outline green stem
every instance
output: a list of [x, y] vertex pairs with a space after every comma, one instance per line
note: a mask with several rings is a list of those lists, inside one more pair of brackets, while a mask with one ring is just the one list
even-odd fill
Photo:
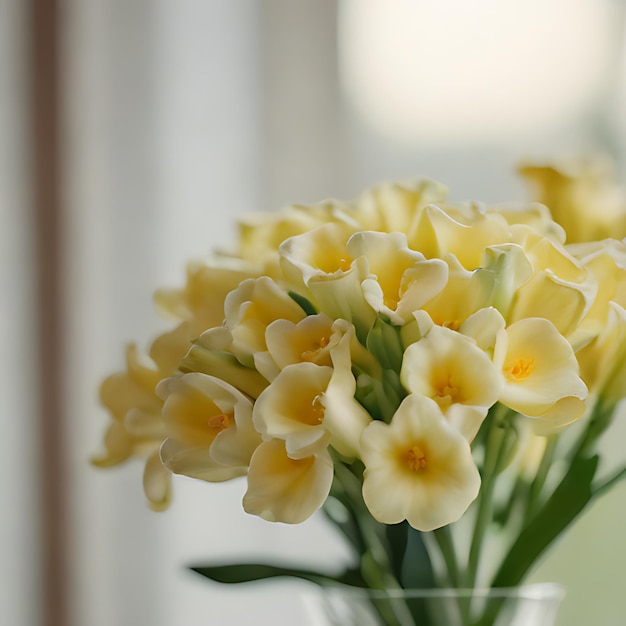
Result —
[[[505, 409], [504, 415], [501, 411], [490, 416], [491, 421], [485, 445], [485, 458], [482, 475], [483, 480], [478, 500], [478, 506], [464, 583], [469, 588], [473, 588], [476, 582], [483, 543], [489, 526], [493, 517], [493, 497], [497, 478], [507, 462], [509, 455], [509, 435], [512, 430], [511, 420], [506, 418], [509, 409]], [[501, 419], [505, 419], [502, 426]]]
[[535, 476], [531, 483], [527, 499], [527, 505], [524, 520], [525, 525], [535, 514], [539, 505], [542, 492], [553, 461], [555, 451], [557, 446], [558, 438], [554, 435], [549, 437], [540, 463]]
[[456, 552], [451, 532], [449, 526], [444, 526], [432, 532], [445, 563], [450, 585], [452, 587], [459, 587], [460, 583], [460, 576]]

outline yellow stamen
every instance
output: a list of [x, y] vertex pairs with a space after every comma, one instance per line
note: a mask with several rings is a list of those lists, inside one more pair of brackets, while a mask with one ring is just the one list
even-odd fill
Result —
[[344, 272], [350, 271], [351, 267], [351, 261], [348, 259], [344, 258], [340, 258], [339, 261], [339, 269]]
[[451, 379], [451, 374], [448, 374], [447, 377], [443, 378], [435, 384], [435, 397], [433, 398], [439, 405], [442, 410], [444, 410], [454, 403], [460, 401], [460, 388], [454, 384]]
[[418, 445], [414, 445], [407, 451], [406, 460], [407, 464], [411, 470], [416, 472], [426, 470], [428, 466], [428, 461], [425, 453]]
[[219, 414], [213, 416], [209, 418], [208, 423], [209, 427], [213, 429], [220, 430], [224, 430], [228, 428], [232, 425], [233, 421], [233, 414]]
[[441, 323], [441, 326], [456, 331], [460, 328], [461, 324], [461, 320], [448, 320]]
[[504, 372], [506, 377], [509, 381], [516, 382], [524, 379], [531, 375], [535, 368], [535, 360], [532, 358], [526, 359], [520, 358], [511, 365], [504, 368]]
[[313, 341], [311, 349], [303, 351], [301, 354], [301, 359], [304, 361], [313, 361], [325, 347], [329, 344], [330, 340], [329, 337], [324, 336], [317, 341]]
[[317, 394], [314, 398], [311, 405], [312, 409], [312, 414], [318, 424], [323, 422], [325, 412], [325, 408], [322, 402], [322, 398], [321, 394]]

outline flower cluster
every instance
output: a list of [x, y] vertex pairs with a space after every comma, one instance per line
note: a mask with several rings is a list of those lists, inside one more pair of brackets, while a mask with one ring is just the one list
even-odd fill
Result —
[[272, 521], [301, 523], [326, 503], [339, 469], [359, 467], [363, 501], [372, 517], [383, 524], [407, 523], [421, 531], [430, 531], [458, 521], [478, 495], [485, 477], [474, 452], [488, 416], [515, 417], [518, 440], [549, 436], [588, 418], [599, 405], [609, 414], [626, 391], [626, 240], [611, 239], [571, 244], [547, 208], [541, 203], [486, 205], [448, 201], [445, 187], [424, 179], [412, 184], [383, 184], [370, 189], [352, 203], [329, 201], [311, 206], [293, 205], [280, 212], [254, 214], [242, 220], [237, 250], [190, 264], [184, 288], [156, 292], [156, 307], [177, 321], [174, 329], [156, 339], [145, 356], [134, 345], [127, 349], [127, 370], [107, 378], [100, 394], [112, 417], [99, 465], [116, 464], [131, 456], [145, 456], [144, 489], [153, 508], [164, 508], [170, 499], [170, 472], [212, 482], [247, 476], [244, 510]]

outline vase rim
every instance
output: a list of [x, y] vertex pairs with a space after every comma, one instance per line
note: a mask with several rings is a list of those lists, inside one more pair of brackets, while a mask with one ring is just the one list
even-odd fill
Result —
[[561, 583], [549, 582], [538, 582], [509, 587], [499, 587], [489, 588], [485, 587], [471, 588], [452, 588], [448, 587], [434, 588], [402, 588], [382, 590], [365, 588], [346, 585], [333, 585], [330, 589], [337, 589], [342, 593], [358, 595], [366, 594], [372, 597], [401, 597], [405, 598], [436, 597], [499, 597], [535, 600], [550, 598], [561, 602], [566, 594], [565, 587]]

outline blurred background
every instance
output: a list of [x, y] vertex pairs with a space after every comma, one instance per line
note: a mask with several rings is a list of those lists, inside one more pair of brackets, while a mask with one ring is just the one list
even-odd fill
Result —
[[[49, 626], [204, 625], [236, 626], [248, 622], [251, 605], [258, 625], [296, 623], [297, 599], [284, 590], [298, 585], [220, 588], [185, 571], [190, 563], [270, 557], [332, 568], [348, 558], [344, 547], [319, 518], [296, 527], [269, 524], [241, 512], [242, 483], [211, 486], [177, 477], [173, 508], [157, 515], [145, 506], [139, 462], [104, 471], [90, 467], [88, 458], [99, 450], [108, 418], [96, 399], [100, 379], [123, 366], [123, 346], [131, 340], [145, 346], [164, 326], [154, 313], [151, 298], [156, 287], [182, 285], [186, 261], [234, 241], [237, 214], [333, 196], [348, 199], [375, 182], [425, 175], [446, 182], [454, 199], [509, 200], [527, 197], [514, 169], [521, 160], [553, 161], [558, 158], [599, 153], [613, 158], [624, 181], [626, 144], [626, 57], [623, 2], [616, 0], [151, 0], [0, 0], [0, 285], [4, 304], [0, 309], [3, 450], [0, 461], [5, 493], [1, 522], [0, 603], [4, 624]], [[626, 540], [626, 485], [622, 484], [587, 513], [536, 571], [532, 579], [562, 581], [568, 589], [560, 624], [626, 624]], [[607, 455], [623, 454], [626, 428]]]

